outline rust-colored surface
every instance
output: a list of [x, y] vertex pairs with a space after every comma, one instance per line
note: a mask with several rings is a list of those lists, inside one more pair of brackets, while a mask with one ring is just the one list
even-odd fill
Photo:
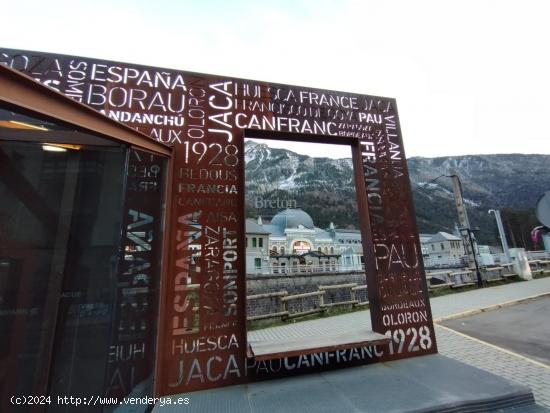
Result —
[[[397, 111], [394, 99], [205, 75], [76, 57], [0, 49], [0, 62], [22, 71], [85, 104], [142, 131], [155, 140], [175, 146], [172, 179], [167, 271], [163, 275], [156, 375], [156, 390], [159, 395], [179, 393], [283, 375], [299, 374], [306, 371], [409, 357], [437, 351]], [[323, 353], [314, 358], [288, 357], [267, 363], [250, 361], [246, 359], [244, 212], [244, 133], [248, 136], [352, 144], [373, 330], [391, 337], [390, 345], [376, 345], [332, 353]]]
[[107, 388], [105, 394], [110, 397], [124, 397], [136, 384], [149, 380], [154, 371], [157, 324], [159, 304], [159, 276], [162, 263], [161, 258], [164, 234], [163, 227], [163, 205], [162, 200], [165, 196], [168, 158], [133, 147], [128, 153], [127, 175], [122, 220], [122, 241], [118, 259], [116, 298], [113, 310], [110, 343], [110, 356], [107, 363], [106, 376]]
[[23, 71], [27, 76], [23, 76], [5, 65], [0, 64], [0, 101], [8, 103], [28, 110], [33, 113], [69, 123], [110, 140], [114, 139], [132, 145], [144, 148], [153, 152], [169, 156], [171, 152], [169, 147], [149, 139], [142, 134], [122, 123], [107, 119], [87, 106], [67, 99], [60, 91], [55, 88], [55, 84], [46, 84], [51, 87], [36, 89], [36, 81], [29, 76], [35, 77], [33, 73]]

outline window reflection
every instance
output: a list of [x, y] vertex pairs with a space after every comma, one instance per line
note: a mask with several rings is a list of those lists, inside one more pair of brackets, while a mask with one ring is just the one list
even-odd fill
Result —
[[[0, 279], [0, 412], [14, 411], [8, 399], [12, 395], [124, 396], [129, 394], [140, 396], [152, 394], [158, 287], [161, 240], [165, 159], [79, 131], [9, 110], [0, 110]], [[80, 406], [78, 410], [84, 412], [116, 411], [111, 407]], [[46, 410], [54, 412], [72, 412], [75, 407], [53, 404]]]

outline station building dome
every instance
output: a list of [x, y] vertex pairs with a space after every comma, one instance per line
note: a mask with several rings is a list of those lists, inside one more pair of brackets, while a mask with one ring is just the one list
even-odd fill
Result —
[[301, 209], [298, 208], [294, 209], [287, 209], [277, 214], [273, 217], [271, 221], [271, 225], [277, 226], [284, 231], [284, 229], [297, 228], [301, 225], [305, 228], [310, 229], [315, 229], [314, 225], [313, 220], [310, 215]]

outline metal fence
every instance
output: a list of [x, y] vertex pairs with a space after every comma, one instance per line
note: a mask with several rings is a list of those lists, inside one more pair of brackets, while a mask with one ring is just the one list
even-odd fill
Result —
[[365, 271], [365, 265], [357, 265], [333, 263], [328, 263], [323, 265], [312, 265], [308, 264], [290, 265], [264, 265], [250, 269], [247, 268], [247, 274], [255, 275], [259, 275], [263, 274], [268, 275], [276, 274], [283, 275], [304, 274], [311, 273], [338, 273], [361, 272]]

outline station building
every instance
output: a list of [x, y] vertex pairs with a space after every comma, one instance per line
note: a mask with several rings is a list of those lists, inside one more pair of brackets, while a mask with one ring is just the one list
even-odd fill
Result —
[[247, 274], [256, 274], [317, 272], [362, 270], [364, 263], [360, 230], [338, 229], [331, 223], [328, 229], [322, 229], [316, 226], [311, 216], [306, 212], [298, 208], [284, 210], [275, 215], [269, 223], [264, 223], [260, 216], [257, 220], [247, 219], [246, 228]]

